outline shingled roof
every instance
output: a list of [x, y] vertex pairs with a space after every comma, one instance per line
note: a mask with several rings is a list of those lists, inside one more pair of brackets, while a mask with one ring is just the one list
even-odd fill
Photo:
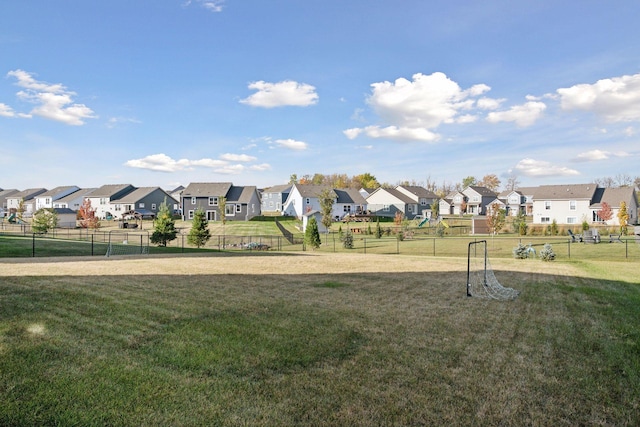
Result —
[[581, 199], [592, 200], [595, 194], [597, 187], [593, 182], [589, 184], [555, 185], [543, 185], [535, 188], [533, 194], [534, 200], [563, 200], [574, 199], [576, 200]]

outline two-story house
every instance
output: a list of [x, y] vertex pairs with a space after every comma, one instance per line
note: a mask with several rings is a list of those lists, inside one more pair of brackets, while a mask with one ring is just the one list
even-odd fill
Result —
[[161, 205], [166, 202], [167, 206], [171, 210], [178, 202], [172, 198], [169, 194], [159, 187], [140, 187], [126, 193], [118, 197], [114, 197], [111, 202], [114, 219], [119, 219], [129, 215], [132, 215], [144, 218], [155, 218]]
[[544, 185], [536, 187], [533, 194], [533, 224], [549, 224], [555, 221], [560, 224], [578, 224], [585, 220], [590, 221], [592, 214], [591, 206], [598, 187], [593, 183], [587, 184], [555, 185]]
[[112, 185], [104, 185], [87, 195], [86, 197], [91, 202], [91, 206], [95, 211], [96, 217], [102, 219], [112, 219], [121, 218], [123, 213], [134, 208], [132, 204], [123, 206], [121, 203], [115, 205], [111, 202], [119, 199], [136, 189], [132, 184], [114, 184]]
[[262, 203], [261, 210], [263, 214], [281, 214], [283, 210], [283, 206], [288, 197], [292, 187], [291, 183], [282, 185], [276, 185], [263, 190], [261, 199]]
[[8, 197], [19, 192], [19, 190], [15, 189], [3, 189], [5, 190], [0, 190], [0, 218], [3, 218], [8, 215], [7, 198]]
[[72, 186], [60, 186], [53, 189], [40, 194], [35, 197], [35, 209], [36, 211], [43, 208], [51, 208], [58, 207], [54, 204], [60, 199], [76, 192], [81, 189], [73, 184]]
[[389, 217], [393, 218], [399, 212], [403, 214], [406, 219], [414, 219], [420, 212], [419, 203], [415, 196], [406, 194], [407, 193], [394, 188], [386, 188], [380, 187], [374, 191], [366, 198], [367, 208], [371, 214], [382, 217]]
[[298, 184], [297, 183], [292, 185], [291, 190], [283, 206], [283, 214], [301, 219], [304, 214], [314, 211], [321, 211], [320, 201], [320, 197], [323, 191], [327, 190], [331, 192], [333, 197], [337, 197], [331, 187], [322, 185]]
[[17, 217], [30, 218], [36, 210], [35, 197], [47, 191], [45, 188], [32, 188], [12, 194], [6, 197], [7, 205], [7, 211], [10, 215], [14, 213]]
[[230, 220], [249, 220], [255, 216], [260, 215], [260, 197], [256, 186], [234, 186], [232, 183], [227, 182], [223, 183], [191, 183], [183, 190], [180, 204], [184, 220], [192, 220], [196, 211], [200, 209], [205, 212], [207, 221], [216, 221], [222, 218], [220, 209], [224, 198], [225, 212], [225, 219]]

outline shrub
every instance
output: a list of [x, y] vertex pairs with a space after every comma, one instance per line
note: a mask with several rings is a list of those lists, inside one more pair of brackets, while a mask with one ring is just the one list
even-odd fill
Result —
[[346, 249], [353, 249], [354, 240], [353, 238], [353, 234], [348, 230], [345, 234], [342, 241], [343, 243], [343, 247]]
[[540, 258], [544, 261], [552, 261], [555, 259], [556, 255], [552, 248], [551, 244], [546, 243], [543, 248], [540, 252]]
[[527, 246], [526, 246], [521, 243], [519, 243], [517, 247], [512, 250], [515, 259], [526, 259], [528, 256]]

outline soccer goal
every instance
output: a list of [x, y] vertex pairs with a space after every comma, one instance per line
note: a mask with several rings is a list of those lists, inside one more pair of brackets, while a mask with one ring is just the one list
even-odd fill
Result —
[[107, 257], [119, 255], [145, 255], [149, 254], [149, 232], [139, 232], [135, 233], [111, 230], [109, 234], [108, 246], [106, 254]]
[[467, 290], [467, 296], [474, 297], [501, 300], [513, 300], [519, 295], [519, 291], [512, 288], [503, 287], [498, 281], [494, 274], [489, 262], [487, 254], [487, 240], [469, 242], [468, 249]]

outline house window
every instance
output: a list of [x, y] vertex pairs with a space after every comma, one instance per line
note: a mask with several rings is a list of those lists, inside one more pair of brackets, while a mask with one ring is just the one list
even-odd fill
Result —
[[425, 198], [421, 198], [420, 201], [421, 206], [426, 206], [427, 204], [427, 200]]
[[545, 210], [551, 210], [551, 202], [549, 201], [545, 201]]
[[383, 205], [383, 211], [385, 212], [389, 212], [390, 210], [390, 206], [388, 205]]
[[273, 201], [270, 201], [269, 204], [269, 208], [273, 208], [274, 206], [274, 205]]
[[576, 202], [575, 200], [571, 200], [569, 203], [570, 207], [570, 210], [576, 210]]
[[157, 208], [157, 206], [154, 202], [151, 206], [151, 209], [155, 211]]
[[237, 213], [241, 213], [242, 209], [242, 205], [241, 204], [237, 204], [235, 207], [236, 214]]
[[196, 204], [196, 197], [191, 197], [191, 204], [194, 205]]
[[139, 208], [142, 209], [146, 206], [145, 205], [144, 203], [139, 203]]
[[569, 224], [576, 224], [577, 222], [577, 218], [575, 217], [567, 217], [567, 219], [566, 223]]
[[550, 223], [550, 218], [548, 217], [541, 217], [541, 223]]
[[218, 197], [209, 197], [208, 202], [209, 206], [218, 206]]
[[225, 206], [225, 214], [230, 216], [234, 216], [235, 214], [235, 205], [231, 204]]
[[311, 202], [310, 203], [310, 198], [306, 198], [306, 203], [308, 206]]
[[454, 201], [457, 203], [461, 202], [461, 197], [459, 196], [455, 196]]
[[116, 204], [114, 207], [115, 212], [116, 211], [120, 211], [121, 210], [121, 206], [120, 204]]
[[478, 196], [474, 196], [473, 199], [474, 202], [478, 202], [479, 200]]
[[346, 213], [350, 213], [351, 211], [351, 207], [350, 205], [347, 205], [343, 206], [343, 212]]
[[193, 210], [189, 210], [188, 213], [188, 219], [192, 220], [194, 217], [194, 212]]
[[109, 199], [101, 198], [100, 200], [100, 204], [103, 205], [107, 204], [107, 200]]
[[408, 213], [412, 213], [413, 211], [413, 205], [407, 205], [407, 211]]

